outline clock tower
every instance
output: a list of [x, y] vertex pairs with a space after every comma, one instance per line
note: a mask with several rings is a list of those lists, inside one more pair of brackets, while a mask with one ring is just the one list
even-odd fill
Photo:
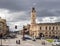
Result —
[[31, 24], [34, 25], [36, 24], [36, 11], [34, 7], [33, 6], [31, 13]]
[[36, 11], [34, 7], [33, 6], [31, 13], [31, 20], [30, 31], [30, 35], [33, 37], [35, 37], [37, 32], [36, 31]]

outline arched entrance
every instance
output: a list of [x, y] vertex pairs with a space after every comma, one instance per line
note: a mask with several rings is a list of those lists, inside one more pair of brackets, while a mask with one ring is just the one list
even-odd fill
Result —
[[39, 33], [39, 38], [45, 37], [44, 36], [44, 34], [43, 33]]

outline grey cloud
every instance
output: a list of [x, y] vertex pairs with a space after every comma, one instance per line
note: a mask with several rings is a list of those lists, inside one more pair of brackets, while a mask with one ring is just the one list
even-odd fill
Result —
[[33, 3], [36, 3], [35, 7], [37, 7], [37, 9], [40, 8], [60, 8], [60, 4], [59, 6], [60, 2], [60, 1], [55, 1], [57, 2], [52, 1], [48, 1], [40, 0], [36, 1], [38, 0], [0, 0], [0, 8], [4, 8], [9, 9], [13, 11], [14, 11], [27, 10], [31, 8], [32, 6], [33, 8]]
[[[17, 22], [22, 22], [21, 24], [22, 25], [22, 23], [24, 23], [24, 21], [28, 21], [29, 22], [30, 21], [30, 16], [32, 15], [30, 13], [31, 12], [31, 9], [32, 7], [35, 7], [37, 12], [37, 18], [39, 21], [43, 21], [42, 18], [47, 17], [47, 16], [52, 17], [52, 16], [59, 16], [57, 18], [60, 17], [60, 10], [59, 9], [60, 9], [60, 0], [0, 0], [0, 9], [6, 9], [10, 11], [8, 14], [8, 15], [6, 15], [7, 21], [8, 21], [8, 25], [10, 25], [10, 21], [14, 21], [12, 22], [13, 24], [11, 24], [12, 25]], [[19, 14], [20, 11], [23, 11], [24, 12], [25, 11], [25, 13], [24, 14]], [[60, 21], [60, 19], [57, 19], [56, 21]], [[17, 14], [13, 14], [13, 13], [17, 13]], [[53, 19], [53, 18], [50, 18], [50, 19]], [[15, 22], [13, 23], [13, 22]], [[57, 10], [58, 9], [58, 10]], [[12, 15], [11, 14], [12, 14]], [[23, 22], [22, 21], [23, 21]], [[26, 22], [25, 22], [26, 23]], [[20, 23], [19, 24], [20, 24]], [[12, 27], [12, 26], [11, 27]]]
[[41, 10], [43, 11], [38, 11], [37, 14], [38, 17], [42, 17], [49, 16], [53, 16], [55, 15], [47, 10]]
[[16, 11], [26, 10], [30, 8], [33, 3], [34, 2], [32, 2], [28, 0], [23, 1], [25, 0], [0, 0], [0, 8], [3, 8], [8, 9], [13, 11], [17, 10]]
[[0, 8], [3, 8], [11, 10], [20, 10], [21, 9], [20, 4], [17, 4], [19, 3], [15, 0], [0, 0]]
[[8, 21], [14, 22], [23, 21], [27, 21], [25, 20], [29, 21], [30, 20], [30, 16], [31, 16], [29, 12], [27, 11], [22, 11], [18, 12], [10, 13], [9, 16], [6, 16], [7, 21], [10, 22]]

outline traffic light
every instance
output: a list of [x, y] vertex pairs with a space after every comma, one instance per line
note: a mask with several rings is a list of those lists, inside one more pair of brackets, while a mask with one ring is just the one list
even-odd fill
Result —
[[17, 29], [17, 25], [15, 25], [15, 29]]

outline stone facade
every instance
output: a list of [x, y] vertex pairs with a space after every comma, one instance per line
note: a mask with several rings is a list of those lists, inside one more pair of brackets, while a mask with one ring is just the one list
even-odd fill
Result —
[[8, 32], [9, 28], [6, 23], [6, 20], [5, 19], [1, 19], [1, 16], [0, 18], [0, 37], [2, 33], [2, 35], [4, 35]]
[[[60, 34], [59, 36], [60, 32], [60, 23], [36, 23], [36, 12], [35, 8], [32, 8], [31, 17], [31, 24], [27, 25], [27, 30], [29, 30], [29, 34], [32, 36], [37, 37], [39, 37], [41, 33], [42, 35], [43, 33], [44, 37], [49, 37], [58, 36], [59, 38]], [[29, 28], [28, 29], [28, 27], [29, 27]]]
[[60, 23], [40, 23], [38, 24], [37, 24], [35, 28], [36, 30], [36, 36], [39, 36], [40, 32], [41, 33], [46, 37], [51, 37], [56, 36], [60, 36], [59, 33], [60, 35]]

